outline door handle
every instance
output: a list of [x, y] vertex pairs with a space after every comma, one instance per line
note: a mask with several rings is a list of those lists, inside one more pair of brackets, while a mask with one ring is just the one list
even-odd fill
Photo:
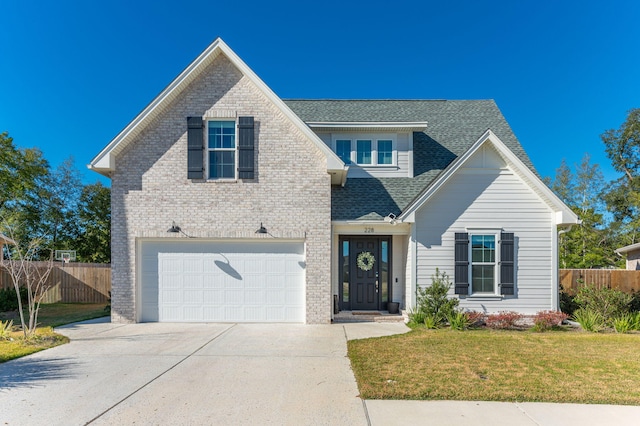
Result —
[[379, 283], [377, 278], [376, 277], [375, 286], [375, 290], [377, 294], [379, 290]]

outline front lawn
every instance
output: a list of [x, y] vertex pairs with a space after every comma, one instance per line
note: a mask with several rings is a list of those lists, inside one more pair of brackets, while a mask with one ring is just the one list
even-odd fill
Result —
[[352, 341], [348, 341], [348, 352], [362, 399], [404, 399], [514, 401], [530, 401], [617, 404], [640, 404], [640, 334], [601, 334], [561, 331], [535, 333], [530, 331], [474, 330], [461, 332], [448, 329], [432, 330], [420, 328], [403, 335]]
[[[54, 333], [52, 327], [85, 320], [102, 317], [108, 315], [104, 309], [106, 304], [67, 304], [58, 303], [54, 304], [45, 304], [41, 305], [38, 318], [38, 328], [34, 337], [28, 341], [23, 340], [23, 331], [14, 331], [10, 336], [12, 340], [0, 340], [0, 363], [27, 355], [65, 343], [69, 341], [66, 337]], [[16, 329], [20, 324], [20, 319], [17, 311], [0, 313], [0, 321], [12, 320]]]

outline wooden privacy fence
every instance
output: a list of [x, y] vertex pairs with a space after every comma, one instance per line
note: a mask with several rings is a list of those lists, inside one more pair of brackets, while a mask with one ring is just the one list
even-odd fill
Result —
[[575, 294], [579, 287], [583, 284], [593, 284], [597, 287], [602, 287], [615, 288], [627, 293], [634, 291], [640, 291], [640, 271], [634, 270], [600, 269], [560, 269], [559, 273], [560, 283], [565, 290], [570, 294]]
[[[66, 264], [56, 263], [53, 268], [47, 282], [48, 288], [42, 303], [107, 303], [111, 286], [111, 264], [103, 264], [71, 263]], [[12, 288], [13, 284], [9, 273], [4, 269], [0, 267], [0, 288]], [[40, 266], [46, 267], [47, 262], [33, 262]]]

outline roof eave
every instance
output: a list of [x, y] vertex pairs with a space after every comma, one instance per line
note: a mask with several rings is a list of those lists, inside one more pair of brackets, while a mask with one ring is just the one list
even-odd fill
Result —
[[305, 122], [309, 127], [315, 130], [351, 131], [361, 131], [365, 130], [378, 131], [425, 131], [428, 126], [428, 122], [339, 122]]
[[640, 250], [640, 243], [636, 243], [626, 246], [625, 246], [615, 250], [615, 252], [619, 254], [626, 253], [636, 250]]

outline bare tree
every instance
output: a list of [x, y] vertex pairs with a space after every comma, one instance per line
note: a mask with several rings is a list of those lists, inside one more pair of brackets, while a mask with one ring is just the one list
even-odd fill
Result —
[[[16, 292], [22, 329], [26, 339], [33, 336], [36, 330], [40, 305], [49, 286], [47, 281], [54, 265], [52, 253], [49, 257], [49, 260], [44, 262], [35, 262], [44, 240], [40, 239], [33, 239], [25, 246], [17, 241], [8, 251], [8, 258], [0, 257], [0, 265], [9, 273]], [[28, 322], [25, 318], [25, 314], [20, 292], [21, 287], [27, 288], [27, 304]], [[13, 230], [5, 221], [5, 227], [8, 231], [9, 237], [13, 239]]]

